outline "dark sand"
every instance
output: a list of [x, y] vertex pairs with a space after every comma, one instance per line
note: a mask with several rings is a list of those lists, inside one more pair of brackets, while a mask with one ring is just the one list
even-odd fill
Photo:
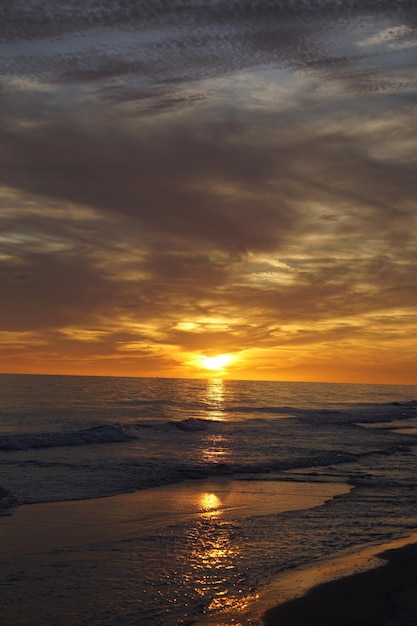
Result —
[[319, 585], [301, 597], [286, 602], [265, 612], [262, 619], [267, 626], [417, 626], [417, 542], [400, 548], [388, 550], [378, 553], [378, 557], [386, 561], [380, 567]]

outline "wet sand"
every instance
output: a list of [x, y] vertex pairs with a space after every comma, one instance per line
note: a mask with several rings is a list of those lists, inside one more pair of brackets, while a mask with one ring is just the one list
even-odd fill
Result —
[[[368, 549], [357, 555], [352, 555], [321, 566], [289, 575], [276, 586], [276, 592], [298, 595], [303, 586], [308, 586], [316, 577], [316, 582], [334, 577], [338, 578], [314, 587], [304, 595], [285, 602], [267, 610], [262, 617], [265, 626], [360, 626], [417, 626], [417, 534], [411, 538]], [[376, 566], [376, 568], [339, 578], [341, 573]]]
[[[141, 568], [161, 566], [158, 556], [159, 545], [154, 536], [156, 530], [196, 519], [202, 521], [212, 517], [215, 528], [224, 519], [236, 519], [282, 511], [318, 506], [335, 496], [350, 491], [349, 485], [341, 484], [214, 479], [189, 481], [175, 485], [93, 500], [22, 505], [16, 508], [12, 516], [0, 519], [0, 577], [2, 581], [2, 603], [1, 626], [77, 626], [102, 623], [120, 626], [144, 623], [173, 624], [176, 618], [166, 620], [170, 606], [164, 604], [157, 619], [142, 622], [137, 615], [151, 614], [155, 607], [149, 609], [138, 600], [138, 587], [154, 580], [151, 572]], [[203, 561], [191, 552], [191, 571], [199, 572]], [[136, 539], [141, 547], [138, 553], [135, 549]], [[140, 559], [144, 554], [146, 567]]]
[[[158, 526], [167, 525], [195, 516], [220, 516], [228, 519], [306, 507], [304, 483], [256, 481], [232, 481], [224, 480], [194, 481], [96, 500], [39, 504], [18, 507], [10, 518], [1, 518], [0, 549], [5, 574], [8, 570], [7, 559], [12, 564], [17, 557], [22, 565], [27, 562], [36, 574], [36, 563], [45, 573], [50, 566], [47, 555], [52, 551], [72, 546], [86, 546], [141, 535]], [[241, 620], [234, 614], [203, 622], [212, 624], [264, 624], [268, 626], [348, 626], [417, 626], [417, 533], [411, 537], [349, 553], [285, 574], [266, 589]], [[14, 606], [11, 600], [17, 590], [11, 582], [8, 614], [4, 624], [32, 624], [24, 615], [32, 610], [29, 600]], [[314, 490], [309, 484], [310, 506], [317, 506], [332, 496], [350, 489], [346, 485], [316, 484]], [[38, 625], [52, 623], [39, 615]], [[59, 557], [64, 563], [64, 554]]]
[[17, 507], [12, 516], [1, 519], [0, 548], [1, 558], [5, 559], [58, 549], [112, 541], [143, 535], [156, 528], [168, 526], [196, 516], [219, 516], [223, 519], [232, 519], [308, 508], [318, 506], [335, 496], [349, 491], [350, 487], [344, 484], [291, 482], [287, 481], [258, 481], [218, 479], [185, 481], [174, 485], [153, 488], [131, 493], [89, 500], [57, 502], [24, 505]]

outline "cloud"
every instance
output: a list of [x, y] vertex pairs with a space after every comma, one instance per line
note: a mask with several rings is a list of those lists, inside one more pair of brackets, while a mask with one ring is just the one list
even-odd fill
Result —
[[[409, 238], [413, 234], [396, 219], [412, 215], [416, 184], [413, 168], [398, 158], [380, 157], [377, 150], [389, 150], [389, 137], [382, 141], [377, 133], [367, 131], [365, 114], [361, 126], [362, 135], [353, 136], [343, 128], [330, 131], [322, 126], [310, 128], [286, 112], [282, 115], [260, 113], [258, 117], [250, 114], [231, 121], [224, 117], [199, 119], [198, 111], [180, 120], [170, 120], [154, 125], [147, 123], [128, 134], [124, 129], [97, 129], [80, 124], [60, 125], [52, 124], [31, 128], [3, 129], [0, 159], [3, 182], [31, 193], [91, 207], [101, 214], [125, 216], [130, 226], [150, 239], [168, 237], [173, 242], [193, 241], [196, 246], [214, 247], [232, 252], [278, 249], [289, 234], [295, 236], [305, 230], [322, 229], [310, 205], [322, 203], [322, 214], [343, 202], [344, 212], [339, 217], [343, 229], [343, 215], [350, 214], [351, 224], [366, 230], [371, 226], [375, 234], [391, 231], [391, 236]], [[415, 122], [406, 110], [400, 124]], [[331, 231], [337, 235], [337, 224]], [[344, 120], [349, 124], [349, 113]]]
[[[88, 206], [94, 211], [89, 218], [67, 219], [62, 209], [58, 220], [53, 209], [38, 209], [38, 214], [9, 221], [9, 227], [26, 234], [19, 265], [47, 267], [49, 258], [59, 259], [50, 277], [49, 270], [37, 270], [49, 285], [62, 282], [72, 284], [78, 275], [95, 284], [99, 275], [105, 299], [116, 292], [111, 275], [113, 269], [125, 293], [132, 289], [129, 273], [138, 276], [142, 293], [163, 307], [157, 294], [166, 294], [174, 284], [176, 298], [188, 292], [195, 297], [229, 284], [228, 297], [234, 294], [232, 280], [241, 281], [246, 270], [252, 278], [255, 274], [246, 263], [248, 253], [274, 255], [296, 271], [292, 275], [300, 294], [273, 286], [273, 302], [267, 306], [276, 311], [280, 299], [293, 304], [286, 315], [295, 317], [303, 300], [310, 301], [309, 312], [318, 311], [313, 297], [328, 307], [335, 287], [322, 287], [340, 281], [342, 293], [346, 293], [346, 283], [362, 284], [370, 258], [390, 259], [392, 269], [396, 259], [412, 252], [415, 239], [413, 201], [417, 185], [410, 167], [397, 160], [372, 154], [382, 147], [379, 133], [366, 133], [366, 123], [361, 124], [363, 133], [354, 138], [342, 129], [330, 132], [325, 127], [281, 129], [280, 118], [263, 114], [258, 118], [248, 117], [229, 124], [222, 120], [201, 119], [172, 120], [129, 136], [121, 131], [84, 128], [75, 124], [67, 128], [54, 125], [3, 131], [2, 172], [6, 173], [4, 181], [57, 206]], [[48, 240], [51, 252], [43, 258], [37, 249], [29, 253], [29, 232], [42, 248]], [[251, 283], [254, 301], [264, 298], [264, 286]], [[251, 143], [256, 133], [264, 139]], [[333, 211], [331, 220], [325, 218], [328, 211]], [[97, 300], [84, 295], [84, 302]], [[64, 274], [73, 270], [74, 278]]]
[[172, 372], [194, 352], [269, 351], [283, 350], [293, 364], [302, 352], [310, 357], [320, 344], [353, 353], [355, 343], [396, 342], [415, 336], [416, 250], [415, 108], [411, 66], [412, 50], [393, 52], [388, 46], [410, 40], [415, 9], [411, 3], [363, 2], [360, 9], [348, 0], [336, 15], [334, 2], [165, 2], [16, 3], [0, 10], [5, 28], [0, 54], [4, 68], [0, 112], [0, 278], [2, 293], [0, 320], [5, 345], [23, 357], [51, 362], [65, 353], [69, 368], [88, 360], [104, 369], [106, 361], [157, 371]]
[[[43, 1], [30, 3], [17, 1], [0, 12], [3, 36], [0, 51], [6, 76], [23, 79], [36, 75], [49, 84], [80, 83], [82, 90], [98, 81], [106, 81], [109, 88], [115, 88], [119, 99], [149, 99], [149, 87], [171, 94], [178, 84], [227, 75], [233, 72], [258, 66], [276, 63], [305, 72], [321, 73], [331, 79], [348, 80], [352, 89], [357, 71], [367, 72], [368, 84], [376, 68], [375, 55], [385, 54], [385, 47], [367, 52], [369, 45], [380, 40], [388, 46], [395, 40], [407, 45], [412, 39], [416, 13], [413, 3], [405, 2], [393, 4], [387, 0], [356, 2], [348, 0], [335, 4], [333, 0], [241, 1], [224, 3], [190, 0], [186, 2], [126, 2], [94, 1], [58, 3]], [[367, 36], [359, 36], [356, 26], [359, 21]], [[411, 72], [414, 65], [411, 54], [408, 63]], [[387, 15], [392, 25], [387, 29]]]
[[117, 296], [117, 290], [97, 272], [92, 269], [88, 259], [79, 254], [53, 254], [47, 255], [37, 254], [27, 255], [19, 258], [18, 263], [2, 263], [2, 304], [0, 318], [1, 327], [6, 330], [37, 330], [64, 326], [75, 323], [80, 324], [88, 324], [99, 312], [104, 302]]

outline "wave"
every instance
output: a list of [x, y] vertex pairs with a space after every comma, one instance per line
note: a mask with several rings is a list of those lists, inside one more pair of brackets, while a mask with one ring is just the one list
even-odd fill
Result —
[[7, 490], [0, 486], [0, 516], [11, 515], [11, 509], [19, 504], [18, 499], [14, 496]]
[[144, 423], [132, 425], [123, 425], [118, 423], [110, 425], [101, 425], [77, 431], [65, 432], [35, 433], [14, 434], [5, 436], [0, 440], [0, 451], [11, 451], [58, 447], [64, 447], [125, 442], [139, 438], [142, 429], [165, 430], [173, 427], [181, 431], [191, 432], [207, 430], [212, 420], [193, 418], [189, 418], [179, 421], [171, 421], [164, 424], [154, 424]]
[[211, 421], [213, 420], [202, 419], [198, 418], [188, 418], [178, 422], [171, 422], [171, 424], [181, 430], [188, 431], [192, 431], [190, 432], [196, 431], [207, 430]]
[[193, 433], [224, 425], [230, 426], [240, 421], [239, 416], [245, 414], [242, 420], [248, 428], [250, 423], [271, 423], [267, 416], [287, 418], [296, 418], [302, 422], [307, 422], [314, 426], [326, 423], [333, 426], [340, 425], [360, 426], [360, 423], [389, 422], [394, 419], [404, 423], [416, 416], [417, 402], [401, 402], [352, 406], [342, 411], [325, 409], [303, 409], [287, 406], [246, 406], [226, 407], [221, 411], [230, 417], [225, 421], [207, 418], [191, 417], [182, 420], [154, 421], [147, 420], [140, 422], [125, 424], [116, 423], [99, 425], [80, 430], [63, 432], [19, 433], [4, 435], [0, 440], [0, 451], [12, 451], [42, 448], [63, 447], [127, 442], [139, 438], [145, 429], [164, 432], [173, 428], [180, 431]]
[[135, 399], [117, 400], [115, 404], [122, 406], [145, 407], [157, 407], [181, 407], [186, 406], [184, 402], [177, 401], [164, 399]]
[[[242, 481], [245, 477], [251, 480], [277, 480], [277, 476], [286, 471], [285, 480], [319, 480], [322, 473], [322, 468], [329, 467], [334, 470], [336, 465], [353, 464], [367, 459], [406, 453], [410, 449], [402, 444], [395, 444], [382, 449], [369, 451], [361, 453], [352, 453], [341, 450], [337, 450], [330, 452], [316, 452], [312, 451], [289, 458], [270, 458], [263, 461], [244, 460], [233, 462], [226, 462], [222, 461], [201, 463], [197, 462], [191, 463], [184, 462], [171, 468], [165, 480], [159, 476], [160, 484], [193, 479], [205, 479], [215, 477], [238, 477]], [[355, 472], [343, 471], [339, 476], [339, 480], [343, 480], [342, 476], [352, 485], [363, 484], [372, 479], [368, 474], [355, 476]], [[301, 474], [291, 474], [292, 471], [297, 471], [302, 469], [306, 471]], [[324, 480], [329, 480], [330, 473]]]
[[294, 407], [288, 406], [245, 406], [226, 407], [222, 410], [226, 413], [252, 413], [273, 414], [275, 417], [278, 413], [286, 416], [292, 416], [301, 412], [302, 412], [302, 409], [298, 409]]
[[65, 432], [18, 434], [10, 435], [2, 438], [0, 441], [0, 450], [23, 450], [41, 448], [58, 447], [75, 446], [102, 443], [125, 442], [136, 437], [129, 427], [118, 424], [111, 425], [103, 425], [81, 430], [73, 432]]

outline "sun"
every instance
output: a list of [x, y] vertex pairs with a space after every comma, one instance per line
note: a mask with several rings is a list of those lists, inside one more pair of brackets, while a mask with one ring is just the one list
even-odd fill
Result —
[[233, 356], [229, 354], [222, 354], [220, 355], [212, 356], [210, 357], [206, 356], [202, 356], [199, 358], [200, 366], [208, 370], [219, 371], [229, 365], [233, 360]]

